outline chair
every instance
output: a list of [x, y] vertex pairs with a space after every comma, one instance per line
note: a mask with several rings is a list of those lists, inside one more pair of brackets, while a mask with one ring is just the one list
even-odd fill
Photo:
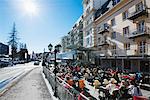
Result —
[[149, 100], [149, 99], [143, 96], [133, 96], [133, 100]]

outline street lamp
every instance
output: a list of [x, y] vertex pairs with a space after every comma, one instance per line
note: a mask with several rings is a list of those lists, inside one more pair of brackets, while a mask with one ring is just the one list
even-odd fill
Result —
[[45, 49], [44, 47], [43, 57], [42, 66], [46, 66], [45, 61]]
[[[61, 49], [61, 45], [59, 44], [55, 46], [54, 51], [54, 59], [55, 57], [54, 62], [54, 67], [55, 81], [55, 87], [54, 96], [57, 97], [57, 80], [56, 76], [57, 72], [57, 67], [56, 69], [57, 64], [56, 59], [57, 61], [56, 55], [60, 50]], [[49, 51], [51, 52], [53, 47], [52, 43], [51, 45], [50, 43], [48, 46]]]

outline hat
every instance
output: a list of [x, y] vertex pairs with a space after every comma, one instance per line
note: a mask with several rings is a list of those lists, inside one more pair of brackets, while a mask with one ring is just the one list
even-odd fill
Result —
[[105, 85], [109, 84], [109, 81], [106, 79], [104, 79], [103, 84]]
[[73, 80], [75, 80], [75, 81], [79, 80], [79, 78], [75, 76], [74, 75]]
[[94, 85], [100, 85], [100, 84], [99, 80], [94, 80], [93, 86]]
[[94, 80], [94, 83], [93, 84], [95, 88], [98, 88], [99, 84], [100, 86], [101, 84], [98, 80]]
[[110, 81], [112, 83], [117, 83], [117, 81], [113, 78], [111, 78]]

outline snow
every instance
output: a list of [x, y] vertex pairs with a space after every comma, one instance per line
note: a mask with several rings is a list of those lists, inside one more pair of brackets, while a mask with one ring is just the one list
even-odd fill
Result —
[[49, 92], [51, 95], [53, 100], [60, 100], [54, 96], [54, 93], [51, 86], [48, 81], [45, 77], [44, 73], [41, 72], [42, 75], [47, 87]]

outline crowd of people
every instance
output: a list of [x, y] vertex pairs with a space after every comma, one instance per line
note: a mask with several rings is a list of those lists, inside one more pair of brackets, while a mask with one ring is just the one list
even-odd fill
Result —
[[[67, 83], [75, 89], [86, 96], [92, 98], [92, 100], [96, 99], [90, 95], [88, 88], [86, 88], [85, 82], [89, 82], [87, 83], [92, 86], [99, 91], [99, 99], [102, 100], [106, 100], [106, 97], [108, 100], [112, 99], [113, 100], [120, 98], [118, 99], [123, 99], [128, 100], [126, 99], [132, 98], [138, 96], [142, 96], [142, 94], [141, 90], [139, 86], [142, 81], [143, 77], [141, 73], [138, 72], [136, 73], [131, 74], [125, 71], [113, 70], [109, 68], [105, 69], [101, 69], [100, 67], [89, 66], [91, 67], [85, 66], [68, 66], [61, 65], [57, 67], [57, 76], [64, 80]], [[70, 88], [68, 87], [66, 86], [66, 88]], [[81, 97], [80, 99], [82, 100]], [[147, 99], [142, 99], [145, 100]]]

